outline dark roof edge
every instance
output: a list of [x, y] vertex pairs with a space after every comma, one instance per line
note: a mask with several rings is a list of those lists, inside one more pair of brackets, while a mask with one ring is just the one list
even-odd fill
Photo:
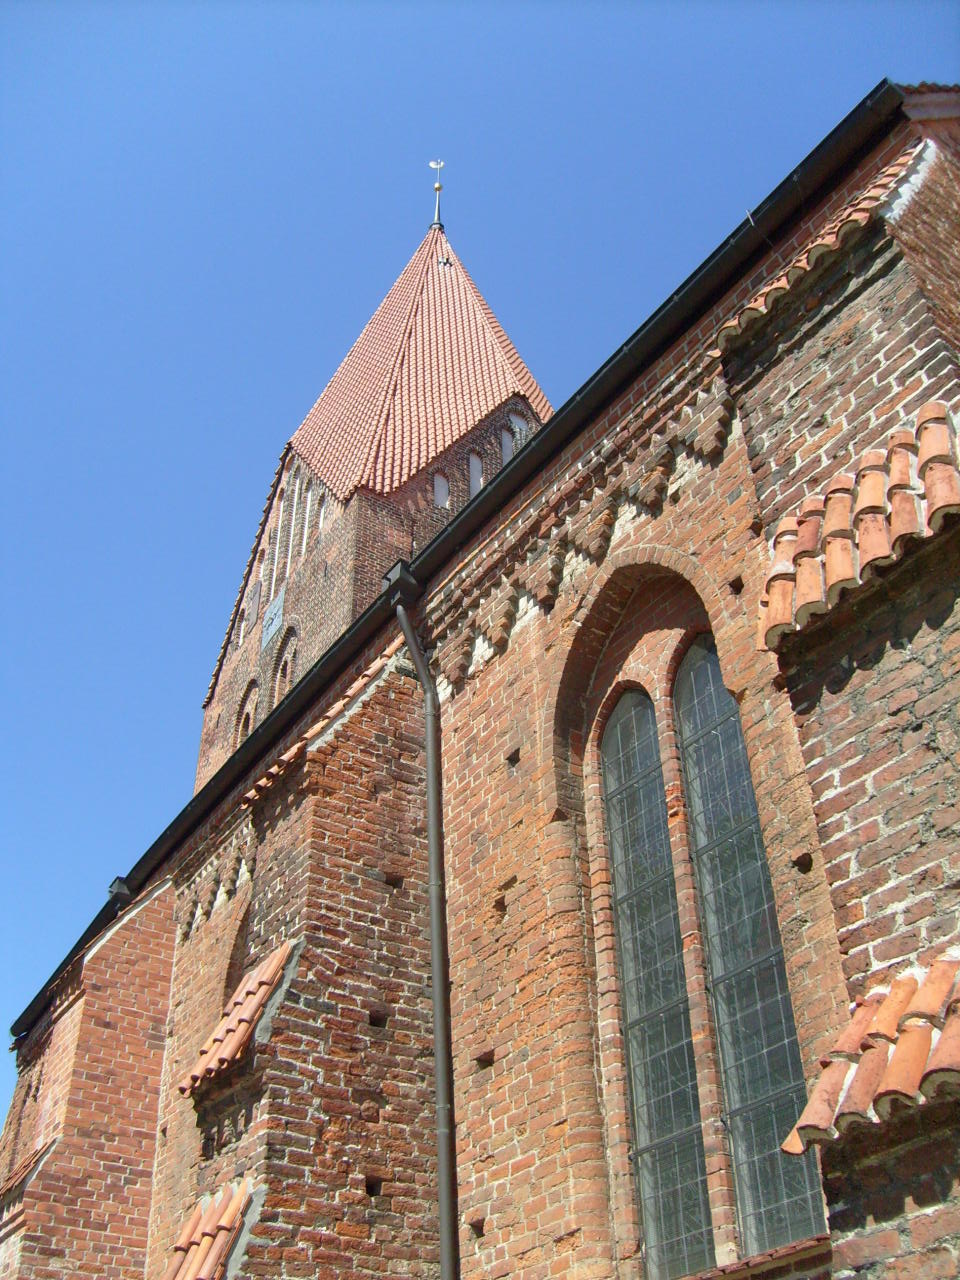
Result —
[[[871, 91], [793, 171], [566, 402], [509, 462], [410, 563], [410, 571], [422, 588], [475, 532], [497, 511], [608, 402], [713, 301], [723, 294], [746, 263], [767, 249], [773, 236], [842, 170], [852, 164], [898, 121], [905, 94], [886, 78]], [[281, 736], [291, 729], [308, 707], [394, 613], [386, 589], [318, 660], [305, 676], [180, 812], [123, 879], [134, 896], [179, 844], [188, 838]], [[46, 1008], [52, 987], [70, 965], [118, 914], [129, 899], [112, 898], [100, 911], [10, 1029], [14, 1038], [25, 1034]]]

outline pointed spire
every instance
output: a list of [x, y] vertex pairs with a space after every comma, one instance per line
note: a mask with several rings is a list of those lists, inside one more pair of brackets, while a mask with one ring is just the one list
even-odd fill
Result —
[[444, 166], [445, 162], [441, 159], [429, 161], [430, 167], [436, 171], [436, 179], [434, 183], [434, 189], [436, 198], [435, 203], [435, 215], [431, 227], [443, 230], [443, 224], [440, 218], [440, 194], [443, 188], [440, 178], [440, 172]]
[[386, 495], [405, 483], [512, 397], [525, 400], [541, 423], [551, 415], [550, 405], [451, 247], [441, 224], [436, 221], [293, 437], [291, 447], [342, 502], [361, 486]]

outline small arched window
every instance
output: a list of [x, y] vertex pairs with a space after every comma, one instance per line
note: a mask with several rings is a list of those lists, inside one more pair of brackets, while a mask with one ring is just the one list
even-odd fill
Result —
[[526, 418], [522, 414], [512, 411], [509, 415], [509, 419], [513, 429], [515, 446], [524, 444], [529, 428], [529, 424]]
[[274, 671], [273, 688], [273, 706], [279, 704], [292, 687], [295, 680], [297, 651], [297, 635], [295, 630], [291, 629], [287, 634], [279, 650]]
[[469, 495], [471, 498], [477, 495], [482, 487], [484, 482], [483, 473], [483, 464], [480, 455], [474, 452], [470, 452], [468, 460], [469, 476]]
[[308, 480], [306, 487], [304, 503], [304, 511], [300, 552], [301, 558], [306, 550], [309, 533], [310, 521], [313, 497], [313, 490], [312, 481]]
[[433, 478], [433, 491], [434, 505], [439, 508], [445, 508], [449, 505], [450, 492], [449, 483], [446, 477], [440, 472], [435, 472]]
[[503, 466], [510, 461], [514, 454], [515, 444], [515, 437], [512, 429], [508, 427], [501, 428], [501, 453]]
[[703, 1041], [694, 1059], [675, 883], [653, 702], [643, 692], [624, 693], [610, 717], [601, 742], [605, 809], [613, 876], [625, 1049], [630, 1087], [635, 1164], [649, 1276], [667, 1280], [715, 1265], [709, 1202], [715, 1187], [705, 1168], [697, 1072], [719, 1068], [730, 1163], [721, 1177], [732, 1178], [742, 1254], [748, 1257], [824, 1230], [816, 1166], [781, 1154], [779, 1143], [806, 1099], [772, 890], [737, 704], [724, 685], [713, 639], [696, 640], [680, 665], [674, 685], [673, 700], [697, 909], [696, 935], [687, 942], [704, 948], [716, 1041]]
[[234, 746], [238, 748], [250, 734], [255, 726], [259, 686], [254, 679], [248, 685], [239, 707], [236, 721]]

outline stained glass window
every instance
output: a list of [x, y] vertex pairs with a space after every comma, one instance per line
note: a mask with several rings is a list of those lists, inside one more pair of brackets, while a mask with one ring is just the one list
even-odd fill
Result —
[[698, 1093], [675, 888], [654, 708], [647, 694], [631, 690], [620, 699], [604, 731], [602, 751], [609, 845], [611, 852], [625, 1038], [634, 1138], [633, 1152], [643, 1223], [646, 1274], [656, 1280], [670, 1280], [712, 1266], [714, 1261]]
[[737, 705], [723, 683], [713, 639], [705, 638], [694, 643], [680, 667], [675, 685], [675, 706], [684, 775], [688, 819], [719, 1047], [727, 1126], [731, 1143], [742, 1250], [748, 1256], [824, 1230], [816, 1167], [810, 1158], [783, 1157], [778, 1145], [806, 1097], [771, 886]]

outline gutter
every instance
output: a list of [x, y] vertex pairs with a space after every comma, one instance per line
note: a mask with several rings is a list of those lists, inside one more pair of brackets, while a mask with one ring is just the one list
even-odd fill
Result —
[[[847, 172], [894, 126], [907, 118], [901, 109], [905, 98], [897, 86], [884, 78], [714, 252], [587, 381], [410, 563], [407, 571], [421, 589], [483, 525], [494, 515], [607, 404], [708, 307], [721, 298], [736, 278], [769, 249], [769, 243], [815, 200], [822, 188]], [[124, 892], [112, 896], [11, 1028], [14, 1038], [25, 1035], [47, 1007], [52, 986], [87, 946], [117, 915], [129, 897], [137, 894], [156, 869], [185, 841], [245, 776], [295, 724], [327, 686], [395, 613], [385, 589], [310, 669], [303, 678], [192, 799], [122, 880]]]
[[425, 715], [429, 906], [438, 1177], [439, 1250], [441, 1280], [459, 1280], [459, 1243], [457, 1221], [457, 1183], [453, 1097], [452, 1038], [449, 991], [450, 987], [441, 802], [440, 711], [436, 687], [425, 654], [405, 608], [423, 596], [423, 588], [403, 561], [396, 563], [383, 580], [424, 692]]

